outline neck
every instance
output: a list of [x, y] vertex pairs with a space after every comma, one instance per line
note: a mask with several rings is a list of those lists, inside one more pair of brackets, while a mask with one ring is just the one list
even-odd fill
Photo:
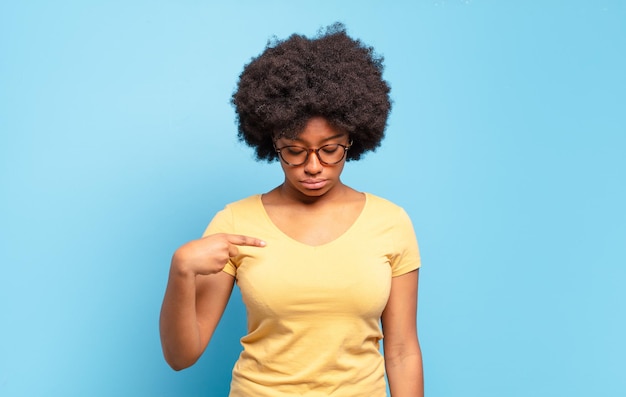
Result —
[[297, 205], [301, 205], [309, 207], [324, 205], [333, 202], [342, 197], [346, 194], [349, 188], [341, 182], [325, 193], [321, 195], [317, 196], [306, 195], [294, 188], [286, 182], [277, 187], [276, 189], [281, 198], [288, 204]]

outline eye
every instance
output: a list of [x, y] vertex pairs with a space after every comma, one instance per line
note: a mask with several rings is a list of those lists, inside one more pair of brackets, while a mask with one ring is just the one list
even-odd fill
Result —
[[338, 144], [333, 144], [329, 145], [326, 145], [320, 148], [321, 151], [327, 154], [332, 154], [336, 152], [338, 150], [339, 146]]
[[306, 149], [300, 147], [294, 146], [288, 146], [284, 148], [281, 150], [285, 150], [289, 153], [287, 154], [295, 155], [299, 155], [307, 151], [306, 150]]

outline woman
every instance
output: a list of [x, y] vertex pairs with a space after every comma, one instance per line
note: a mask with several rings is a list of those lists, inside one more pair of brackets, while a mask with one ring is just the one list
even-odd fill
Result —
[[[335, 24], [313, 39], [297, 35], [270, 43], [262, 54], [245, 66], [232, 100], [237, 112], [240, 139], [255, 149], [258, 160], [280, 160], [285, 182], [267, 193], [229, 204], [214, 217], [202, 238], [183, 245], [174, 253], [160, 320], [162, 345], [166, 360], [176, 371], [192, 365], [205, 350], [229, 299], [236, 279], [248, 311], [248, 334], [241, 339], [243, 350], [233, 370], [230, 396], [385, 396], [385, 368], [392, 397], [423, 396], [421, 353], [416, 332], [416, 315], [419, 255], [412, 225], [403, 209], [381, 198], [354, 190], [343, 183], [340, 178], [346, 160], [358, 160], [362, 154], [380, 146], [390, 109], [389, 87], [382, 78], [383, 62], [370, 48], [349, 37], [341, 24]], [[379, 340], [384, 339], [384, 358], [379, 352]]]

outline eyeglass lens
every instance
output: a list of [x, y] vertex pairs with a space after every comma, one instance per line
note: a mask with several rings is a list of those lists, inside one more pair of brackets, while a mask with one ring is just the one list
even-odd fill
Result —
[[317, 149], [309, 149], [297, 146], [288, 146], [278, 149], [279, 154], [286, 163], [293, 165], [300, 165], [305, 163], [310, 152], [314, 152], [322, 163], [331, 164], [339, 163], [345, 155], [347, 148], [339, 144], [328, 144], [330, 145], [325, 145]]

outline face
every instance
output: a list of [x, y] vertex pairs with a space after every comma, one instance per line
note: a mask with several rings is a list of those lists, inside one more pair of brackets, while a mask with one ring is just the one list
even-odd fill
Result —
[[[287, 165], [284, 161], [280, 160], [285, 176], [285, 181], [283, 185], [283, 192], [307, 199], [311, 199], [329, 195], [334, 193], [344, 186], [339, 179], [345, 163], [345, 156], [338, 164], [324, 165], [314, 153], [310, 152], [305, 163], [297, 166]], [[309, 120], [302, 132], [294, 139], [280, 138], [274, 143], [278, 149], [293, 145], [315, 150], [325, 145], [338, 144], [349, 146], [349, 138], [347, 133], [334, 127], [321, 117], [316, 117]]]

